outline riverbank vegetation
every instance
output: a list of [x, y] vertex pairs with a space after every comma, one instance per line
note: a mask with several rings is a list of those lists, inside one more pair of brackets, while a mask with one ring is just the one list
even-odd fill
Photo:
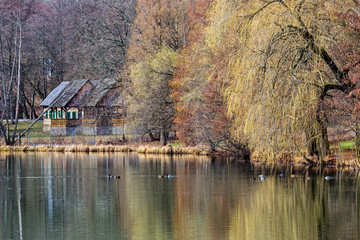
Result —
[[119, 145], [100, 144], [92, 145], [87, 145], [84, 144], [80, 145], [24, 145], [18, 146], [0, 145], [0, 152], [70, 152], [74, 153], [89, 152], [134, 152], [142, 154], [151, 154], [174, 155], [210, 155], [210, 152], [206, 148], [194, 147], [177, 146], [173, 147], [171, 145], [165, 146], [159, 146], [142, 144], [142, 145], [135, 144]]
[[[24, 5], [21, 1], [2, 1], [0, 7], [1, 15], [0, 34], [2, 75], [0, 128], [6, 144], [11, 145], [17, 141], [17, 125], [21, 106], [23, 117], [38, 116], [35, 106], [61, 81], [85, 77], [92, 78], [115, 77], [118, 81], [118, 87], [127, 98], [127, 127], [134, 130], [141, 140], [144, 136], [152, 141], [159, 141], [163, 147], [167, 146], [170, 135], [176, 136], [178, 141], [190, 146], [206, 145], [210, 152], [228, 152], [234, 155], [265, 161], [302, 161], [311, 165], [330, 163], [341, 164], [342, 141], [351, 141], [351, 153], [345, 153], [360, 166], [359, 86], [360, 72], [360, 5], [357, 0], [333, 1], [291, 0], [241, 1], [227, 0], [160, 0], [156, 1], [144, 0], [119, 2], [111, 0], [81, 0], [77, 1], [57, 0], [44, 2], [33, 0]], [[55, 14], [56, 20], [48, 21], [50, 14]]]

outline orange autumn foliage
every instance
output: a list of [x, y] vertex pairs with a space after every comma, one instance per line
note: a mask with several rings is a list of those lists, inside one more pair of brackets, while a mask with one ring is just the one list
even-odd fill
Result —
[[209, 52], [204, 43], [202, 32], [207, 25], [206, 18], [206, 14], [211, 2], [208, 0], [202, 0], [189, 5], [189, 24], [191, 28], [188, 39], [189, 40], [182, 52], [182, 57], [178, 65], [178, 70], [175, 78], [172, 82], [173, 91], [172, 95], [175, 100], [175, 105], [177, 112], [174, 119], [177, 135], [181, 141], [190, 144], [208, 143], [213, 147], [226, 139], [230, 139], [229, 132], [229, 122], [226, 114], [227, 110], [223, 98], [222, 93], [224, 89], [224, 80], [221, 76], [221, 67], [224, 63], [224, 59], [223, 54]]

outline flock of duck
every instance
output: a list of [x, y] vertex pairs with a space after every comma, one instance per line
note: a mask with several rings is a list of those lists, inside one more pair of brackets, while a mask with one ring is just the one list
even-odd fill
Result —
[[[250, 180], [254, 180], [265, 181], [266, 179], [267, 178], [263, 175], [259, 175], [258, 177], [251, 177]], [[330, 176], [326, 176], [325, 175], [324, 180], [330, 181], [329, 180], [333, 179], [335, 178]], [[281, 178], [283, 178], [287, 176], [283, 173], [280, 173], [279, 176]], [[294, 178], [298, 177], [294, 174], [289, 175], [290, 178]], [[306, 180], [310, 180], [312, 179], [308, 176], [307, 175]]]
[[173, 176], [169, 174], [161, 175], [162, 174], [158, 175], [158, 178], [172, 178]]
[[[266, 179], [267, 178], [263, 175], [259, 175], [258, 177], [251, 177], [250, 180], [254, 180], [265, 181]], [[162, 175], [160, 174], [159, 173], [158, 178], [173, 178], [173, 175], [169, 174]], [[108, 179], [119, 179], [122, 177], [118, 175], [113, 175], [109, 174], [108, 177]], [[334, 178], [330, 176], [326, 176], [325, 175], [324, 180], [330, 181], [329, 180], [333, 179]], [[284, 173], [282, 173], [278, 175], [280, 176], [278, 177], [284, 178], [286, 175]], [[296, 178], [296, 175], [294, 174], [289, 175], [290, 178]], [[311, 179], [310, 177], [306, 177], [306, 180], [310, 180]]]
[[108, 177], [110, 179], [119, 179], [122, 178], [118, 175], [113, 175], [109, 174]]
[[[158, 178], [173, 178], [173, 175], [169, 174], [164, 174], [166, 175], [158, 175]], [[118, 175], [113, 175], [109, 174], [108, 177], [108, 179], [119, 179], [122, 177]]]

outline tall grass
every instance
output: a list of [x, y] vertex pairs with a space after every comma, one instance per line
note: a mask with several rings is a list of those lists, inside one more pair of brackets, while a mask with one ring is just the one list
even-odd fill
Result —
[[205, 149], [198, 147], [190, 147], [182, 146], [172, 147], [171, 145], [165, 146], [157, 146], [143, 145], [139, 146], [129, 145], [104, 145], [106, 144], [92, 145], [81, 144], [79, 145], [39, 145], [33, 146], [29, 145], [13, 146], [0, 145], [0, 152], [64, 152], [136, 152], [142, 154], [158, 154], [173, 155], [171, 154], [179, 155], [183, 154], [204, 155], [208, 155], [209, 151]]

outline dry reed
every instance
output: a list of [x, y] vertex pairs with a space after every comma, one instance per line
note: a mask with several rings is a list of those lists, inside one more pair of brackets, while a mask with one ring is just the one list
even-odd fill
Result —
[[12, 146], [0, 145], [0, 152], [64, 152], [136, 152], [142, 154], [149, 154], [180, 155], [184, 154], [201, 155], [208, 155], [209, 151], [205, 149], [198, 147], [173, 147], [169, 145], [167, 146], [157, 146], [143, 145], [139, 146], [131, 145], [106, 145], [99, 142], [98, 144], [92, 145], [78, 144], [80, 145], [38, 145], [34, 146], [30, 145]]

